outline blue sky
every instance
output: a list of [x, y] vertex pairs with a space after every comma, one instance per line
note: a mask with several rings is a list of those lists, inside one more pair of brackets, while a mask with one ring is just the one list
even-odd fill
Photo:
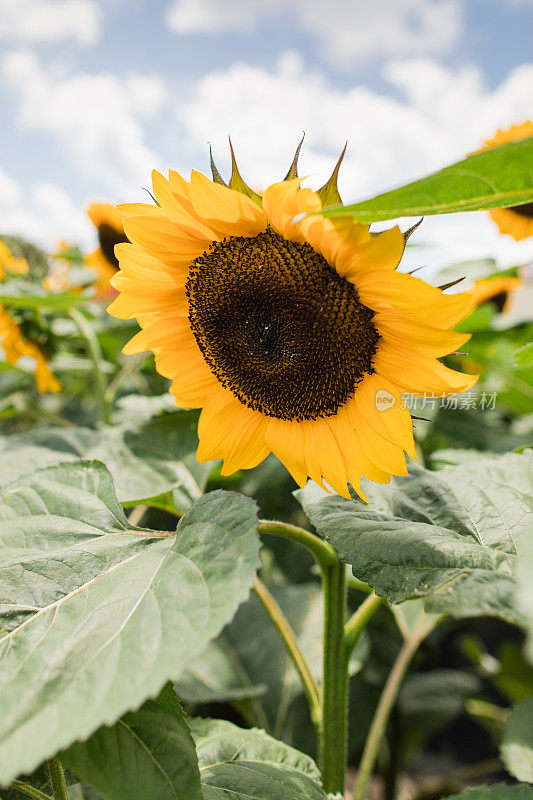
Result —
[[[244, 174], [259, 187], [283, 175], [302, 130], [307, 134], [300, 167], [312, 186], [323, 182], [346, 138], [350, 142], [340, 187], [346, 200], [355, 200], [410, 180], [460, 158], [497, 130], [533, 117], [532, 0], [328, 0], [70, 0], [0, 0], [0, 96], [4, 123], [0, 128], [0, 231], [21, 233], [51, 248], [60, 237], [91, 246], [94, 236], [83, 210], [90, 199], [141, 200], [152, 167], [208, 170], [207, 141], [211, 141], [222, 169], [227, 167], [227, 135], [231, 133]], [[434, 245], [411, 258], [437, 264], [494, 255], [502, 266], [531, 259], [531, 245], [499, 236], [484, 213], [427, 220], [418, 234], [419, 240]]]

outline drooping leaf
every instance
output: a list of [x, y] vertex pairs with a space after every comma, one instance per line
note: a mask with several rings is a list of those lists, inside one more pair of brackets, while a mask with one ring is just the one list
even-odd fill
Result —
[[196, 459], [198, 413], [194, 411], [177, 411], [156, 414], [145, 419], [134, 414], [130, 422], [125, 414], [119, 423], [93, 430], [88, 428], [68, 428], [46, 427], [37, 429], [28, 434], [0, 438], [0, 451], [6, 454], [0, 463], [0, 486], [40, 466], [83, 458], [99, 460], [106, 464], [115, 481], [118, 496], [121, 502], [131, 504], [172, 491], [175, 509], [182, 513], [193, 502], [200, 497], [214, 462], [199, 463]]
[[261, 730], [244, 730], [224, 720], [193, 719], [190, 724], [192, 734], [196, 744], [202, 785], [205, 800], [303, 800], [326, 800], [326, 796], [319, 782], [319, 773], [314, 763], [309, 757], [270, 737]]
[[429, 176], [397, 189], [355, 204], [331, 207], [325, 213], [326, 217], [349, 216], [366, 223], [410, 216], [419, 216], [505, 207], [533, 202], [533, 136], [471, 155], [464, 160]]
[[111, 727], [102, 727], [83, 743], [76, 743], [61, 755], [61, 760], [81, 781], [96, 788], [109, 800], [203, 800], [196, 752], [190, 731], [181, 711], [169, 712], [155, 701], [149, 700], [137, 711], [126, 714]]
[[370, 504], [328, 495], [313, 484], [298, 492], [297, 496], [316, 529], [335, 546], [341, 558], [353, 565], [354, 576], [371, 585], [391, 602], [400, 602], [411, 597], [425, 597], [428, 611], [462, 616], [492, 614], [520, 624], [521, 616], [514, 601], [515, 581], [514, 574], [519, 554], [531, 525], [533, 506], [533, 453], [528, 452], [462, 464], [435, 472], [412, 466], [412, 477], [395, 479], [392, 486], [381, 487], [368, 483], [366, 487], [372, 500]]
[[501, 746], [501, 757], [509, 773], [521, 781], [533, 783], [533, 696], [524, 699], [515, 706], [505, 726]]
[[491, 786], [483, 786], [470, 789], [466, 789], [459, 793], [448, 797], [443, 800], [533, 800], [533, 787], [525, 785], [519, 785], [511, 786], [507, 784], [501, 783]]
[[182, 517], [175, 535], [131, 528], [116, 499], [110, 474], [101, 463], [77, 462], [44, 469], [5, 488], [0, 498], [0, 785], [8, 783], [20, 773], [30, 771], [45, 758], [92, 733], [158, 693], [165, 682], [176, 677], [232, 617], [249, 592], [259, 561], [255, 502], [231, 492], [217, 491], [204, 496]]

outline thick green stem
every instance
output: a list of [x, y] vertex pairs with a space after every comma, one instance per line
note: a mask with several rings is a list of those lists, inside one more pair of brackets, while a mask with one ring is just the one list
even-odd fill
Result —
[[50, 783], [52, 788], [54, 800], [69, 800], [65, 777], [62, 765], [58, 758], [55, 758], [47, 760], [47, 765]]
[[22, 794], [35, 800], [53, 800], [50, 796], [33, 787], [30, 785], [18, 780], [16, 780], [11, 784], [10, 788], [15, 790]]
[[284, 522], [265, 520], [261, 520], [258, 529], [259, 533], [286, 538], [301, 544], [312, 552], [320, 566], [324, 568], [329, 565], [333, 565], [337, 563], [337, 557], [336, 552], [332, 546], [324, 540], [304, 529]]
[[293, 662], [300, 676], [309, 701], [313, 721], [317, 723], [320, 712], [320, 691], [308, 664], [301, 650], [293, 630], [276, 601], [262, 581], [256, 577], [253, 589], [255, 594], [277, 629], [289, 655]]
[[324, 790], [328, 793], [344, 793], [347, 756], [348, 688], [348, 661], [344, 633], [346, 609], [346, 590], [345, 565], [337, 559], [335, 563], [323, 568], [323, 580], [325, 609], [324, 618], [324, 632], [322, 710], [319, 734], [319, 756]]
[[395, 661], [382, 693], [368, 734], [358, 770], [353, 792], [353, 800], [364, 800], [367, 785], [373, 770], [390, 715], [405, 675], [413, 657], [422, 641], [437, 624], [437, 620], [433, 620], [423, 628], [417, 630], [408, 638], [404, 642]]
[[96, 387], [100, 408], [102, 420], [106, 425], [110, 422], [110, 408], [106, 392], [106, 381], [101, 366], [103, 359], [101, 349], [96, 334], [84, 316], [77, 309], [73, 308], [69, 310], [69, 315], [76, 325], [87, 344], [87, 351], [93, 363]]
[[362, 632], [369, 620], [377, 609], [385, 600], [372, 592], [357, 609], [345, 625], [344, 631], [346, 654], [346, 658], [349, 659], [354, 648]]

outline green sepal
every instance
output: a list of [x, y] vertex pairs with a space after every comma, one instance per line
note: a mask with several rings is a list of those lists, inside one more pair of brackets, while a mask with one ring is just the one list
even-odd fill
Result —
[[213, 181], [215, 183], [228, 187], [228, 185], [223, 179], [219, 171], [214, 162], [212, 151], [212, 147], [210, 143], [209, 145], [210, 159], [210, 163]]
[[324, 208], [330, 205], [342, 205], [342, 200], [338, 191], [338, 178], [339, 170], [346, 152], [347, 141], [329, 179], [317, 192], [321, 200]]
[[283, 180], [285, 181], [293, 179], [298, 177], [298, 161], [300, 153], [301, 148], [305, 137], [305, 131], [298, 145], [292, 162], [288, 172]]
[[259, 205], [262, 206], [262, 197], [258, 194], [246, 184], [242, 178], [238, 169], [231, 141], [231, 139], [229, 139], [232, 163], [232, 172], [229, 183], [229, 187], [246, 195]]

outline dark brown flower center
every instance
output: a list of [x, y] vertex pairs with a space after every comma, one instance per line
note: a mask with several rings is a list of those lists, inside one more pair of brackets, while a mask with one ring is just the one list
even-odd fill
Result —
[[107, 261], [118, 270], [119, 264], [114, 252], [115, 245], [129, 241], [125, 234], [121, 232], [109, 225], [104, 223], [98, 227], [98, 236], [100, 248]]
[[373, 312], [360, 302], [355, 287], [341, 276], [309, 245], [289, 241], [269, 229], [255, 237], [231, 237], [213, 245], [192, 264], [187, 287], [191, 328], [204, 357], [218, 380], [247, 406], [269, 416], [285, 420], [303, 420], [331, 416], [353, 395], [357, 385], [366, 374], [370, 374], [379, 336], [372, 322]]
[[521, 216], [525, 217], [530, 219], [533, 218], [533, 203], [527, 203], [525, 204], [511, 207], [510, 210]]

